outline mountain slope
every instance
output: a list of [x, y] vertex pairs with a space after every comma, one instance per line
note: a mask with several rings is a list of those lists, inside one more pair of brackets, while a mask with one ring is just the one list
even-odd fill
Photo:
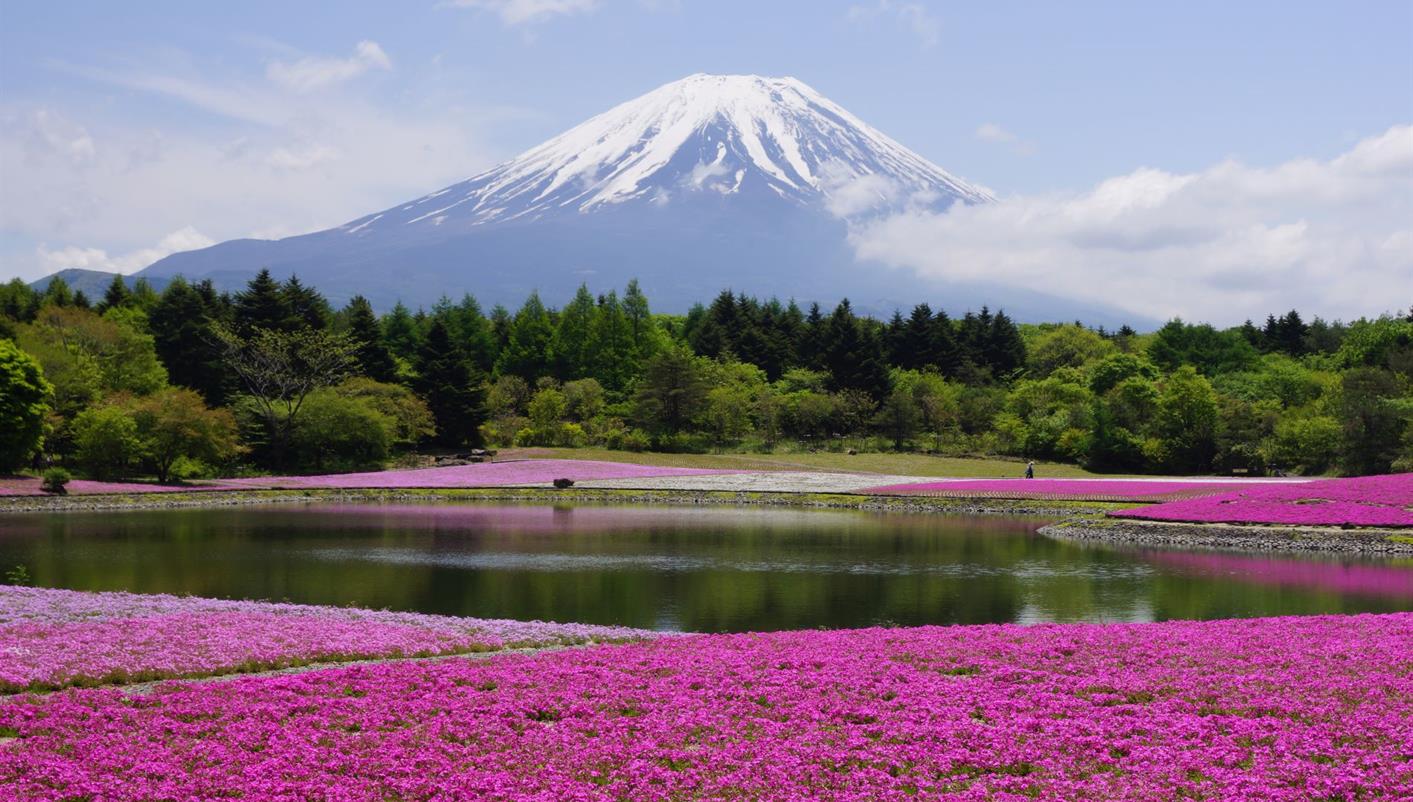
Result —
[[398, 299], [418, 306], [471, 291], [485, 304], [516, 305], [534, 288], [557, 304], [582, 281], [601, 293], [638, 277], [658, 309], [679, 312], [727, 287], [750, 293], [828, 302], [847, 296], [863, 311], [885, 312], [923, 300], [952, 309], [999, 303], [1026, 317], [1070, 317], [1075, 310], [1041, 297], [983, 287], [945, 286], [856, 261], [847, 240], [849, 222], [906, 208], [988, 202], [991, 193], [952, 175], [894, 141], [796, 79], [697, 74], [661, 87], [591, 119], [497, 167], [436, 192], [327, 230], [275, 241], [237, 240], [164, 258], [141, 273], [150, 277], [212, 278], [219, 286], [236, 288], [263, 266], [280, 275], [296, 274], [338, 302], [360, 292], [384, 309]]

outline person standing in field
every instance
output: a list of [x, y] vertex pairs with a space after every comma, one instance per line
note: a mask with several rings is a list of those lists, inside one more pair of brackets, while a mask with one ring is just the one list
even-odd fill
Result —
[[1033, 460], [1027, 463], [1025, 471], [1025, 478], [1030, 479], [1034, 479], [1034, 465]]

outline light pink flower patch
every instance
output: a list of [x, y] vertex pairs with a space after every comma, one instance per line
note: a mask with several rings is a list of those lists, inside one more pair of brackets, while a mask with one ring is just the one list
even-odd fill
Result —
[[261, 477], [245, 479], [222, 480], [223, 484], [242, 487], [275, 488], [434, 488], [491, 487], [525, 485], [546, 485], [561, 477], [577, 481], [605, 479], [713, 474], [725, 471], [668, 467], [597, 461], [548, 459], [496, 462], [434, 468], [312, 476]]
[[[71, 495], [116, 494], [140, 494], [222, 489], [218, 486], [176, 486], [129, 482], [101, 482], [92, 480], [74, 479], [66, 485], [66, 492]], [[8, 477], [0, 479], [0, 496], [32, 496], [45, 495], [40, 488], [42, 480], [32, 477]]]
[[509, 647], [559, 645], [650, 637], [652, 633], [619, 627], [463, 618], [362, 609], [120, 593], [94, 593], [0, 585], [0, 692], [220, 674], [305, 664], [383, 657], [422, 656], [498, 650]]
[[1413, 706], [1413, 614], [1127, 625], [970, 626], [686, 637], [529, 656], [362, 666], [165, 688], [142, 698], [111, 690], [74, 690], [0, 707], [0, 786], [19, 798], [133, 800], [191, 798], [388, 800], [823, 800], [830, 802], [941, 800], [1383, 800], [1406, 799], [1413, 782], [1409, 748]]
[[[547, 485], [560, 478], [568, 478], [574, 481], [731, 473], [730, 471], [642, 465], [601, 461], [546, 459], [542, 460], [521, 460], [432, 468], [302, 476], [255, 477], [202, 481], [186, 486], [166, 486], [153, 484], [72, 480], [67, 487], [68, 493], [75, 495], [174, 492], [199, 490], [340, 488], [344, 489], [459, 488]], [[0, 478], [0, 496], [22, 496], [43, 495], [38, 477]]]
[[1175, 522], [1274, 524], [1328, 526], [1413, 527], [1413, 473], [1328, 480], [1297, 484], [1276, 484], [1252, 486], [1221, 494], [1113, 512], [1113, 516]]
[[1119, 501], [1175, 498], [1230, 491], [1233, 483], [1171, 480], [1139, 480], [1025, 479], [991, 479], [987, 480], [944, 480], [890, 485], [870, 488], [862, 492], [889, 495], [918, 495], [942, 497], [1005, 498], [1106, 501]]

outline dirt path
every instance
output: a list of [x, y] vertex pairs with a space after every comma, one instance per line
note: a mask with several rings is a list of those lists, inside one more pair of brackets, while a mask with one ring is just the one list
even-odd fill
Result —
[[[390, 657], [316, 663], [261, 671], [229, 673], [196, 677], [176, 677], [122, 685], [105, 685], [100, 688], [121, 691], [130, 695], [148, 695], [171, 682], [185, 685], [219, 683], [238, 679], [282, 676], [355, 666], [421, 662], [440, 662], [460, 659], [483, 660], [506, 655], [520, 655], [590, 648], [616, 642], [590, 642], [579, 644], [564, 644], [416, 657]], [[0, 697], [0, 704], [63, 692], [74, 688], [56, 690], [27, 691]]]

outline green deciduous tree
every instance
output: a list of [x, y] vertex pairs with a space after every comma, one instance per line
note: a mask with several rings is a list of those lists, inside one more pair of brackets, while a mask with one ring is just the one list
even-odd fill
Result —
[[165, 483], [172, 478], [173, 467], [181, 460], [194, 460], [213, 465], [228, 461], [239, 452], [235, 418], [228, 409], [209, 408], [200, 395], [193, 390], [182, 388], [167, 388], [132, 403], [131, 412], [144, 456], [151, 464], [159, 481]]
[[1164, 468], [1181, 473], [1199, 473], [1211, 470], [1216, 448], [1218, 412], [1217, 396], [1209, 381], [1190, 365], [1183, 365], [1161, 382], [1153, 430], [1161, 450], [1155, 455]]
[[53, 388], [45, 378], [40, 363], [7, 339], [0, 339], [0, 472], [12, 471], [24, 465], [43, 444], [46, 421], [53, 395]]
[[307, 328], [290, 331], [256, 328], [246, 337], [218, 324], [211, 329], [222, 345], [224, 364], [234, 373], [259, 412], [269, 441], [269, 457], [274, 467], [282, 466], [294, 427], [306, 399], [314, 390], [341, 382], [355, 363], [356, 343], [345, 334]]
[[1340, 450], [1340, 465], [1345, 473], [1355, 475], [1387, 473], [1399, 453], [1401, 436], [1408, 423], [1397, 401], [1405, 395], [1405, 390], [1395, 373], [1377, 368], [1365, 367], [1348, 370], [1342, 377], [1336, 410], [1343, 434]]
[[103, 479], [125, 472], [142, 455], [142, 443], [139, 437], [136, 421], [128, 411], [118, 406], [104, 405], [86, 409], [78, 414], [73, 421], [72, 428], [76, 459], [96, 478]]

